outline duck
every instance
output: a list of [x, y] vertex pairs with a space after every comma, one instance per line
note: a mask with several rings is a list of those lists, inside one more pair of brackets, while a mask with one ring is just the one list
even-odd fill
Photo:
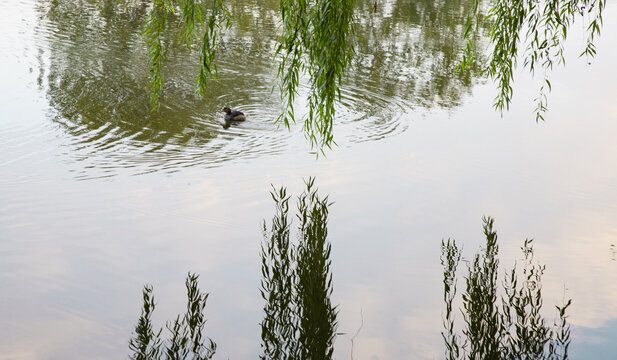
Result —
[[245, 121], [246, 119], [245, 114], [239, 111], [232, 111], [229, 107], [225, 107], [222, 111], [226, 113], [225, 117], [225, 121], [227, 122], [234, 121]]

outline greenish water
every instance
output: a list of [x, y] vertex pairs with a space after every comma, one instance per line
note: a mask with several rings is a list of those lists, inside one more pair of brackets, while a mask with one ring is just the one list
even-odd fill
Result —
[[[512, 111], [502, 118], [490, 108], [495, 90], [472, 74], [462, 77], [454, 72], [466, 2], [382, 1], [374, 14], [371, 2], [359, 1], [357, 55], [343, 89], [334, 132], [338, 147], [316, 160], [298, 124], [289, 131], [273, 123], [280, 111], [272, 61], [277, 17], [277, 1], [231, 1], [233, 25], [222, 41], [219, 61], [220, 81], [212, 82], [206, 98], [195, 97], [196, 51], [183, 48], [171, 34], [160, 114], [148, 112], [148, 70], [141, 28], [148, 7], [139, 1], [89, 1], [0, 1], [0, 107], [0, 334], [0, 354], [8, 359], [126, 358], [129, 337], [139, 313], [142, 285], [152, 282], [159, 300], [157, 322], [172, 318], [185, 307], [183, 281], [188, 270], [201, 274], [200, 286], [209, 293], [207, 334], [218, 342], [217, 358], [254, 359], [259, 352], [259, 325], [263, 304], [259, 294], [261, 221], [273, 217], [269, 184], [288, 186], [293, 194], [302, 191], [304, 178], [315, 175], [321, 192], [334, 201], [329, 220], [329, 239], [332, 243], [333, 303], [339, 305], [339, 335], [334, 346], [337, 359], [350, 357], [351, 337], [364, 321], [353, 347], [355, 359], [429, 359], [441, 357], [442, 270], [439, 262], [441, 238], [455, 237], [470, 255], [482, 244], [479, 224], [483, 215], [494, 216], [500, 237], [501, 264], [511, 266], [525, 237], [535, 238], [536, 259], [548, 265], [543, 284], [547, 312], [566, 295], [572, 298], [573, 356], [584, 359], [612, 359], [616, 352], [617, 286], [617, 175], [615, 82], [617, 8], [609, 3], [597, 57], [590, 66], [576, 56], [583, 41], [574, 35], [567, 68], [555, 71], [546, 124], [536, 124], [532, 112], [537, 86], [525, 76], [518, 79]], [[225, 130], [222, 125], [224, 105], [246, 112], [248, 121]], [[296, 110], [303, 111], [302, 92]]]
[[[274, 61], [278, 2], [233, 2], [230, 8], [234, 26], [224, 35], [219, 53], [220, 80], [211, 82], [207, 96], [203, 99], [195, 95], [195, 79], [198, 69], [198, 49], [189, 49], [180, 41], [180, 31], [170, 31], [164, 40], [166, 59], [163, 75], [167, 80], [163, 90], [161, 112], [151, 113], [147, 102], [150, 84], [146, 50], [141, 32], [148, 10], [145, 2], [118, 3], [99, 1], [76, 3], [70, 1], [36, 2], [35, 11], [40, 20], [32, 29], [38, 43], [38, 86], [45, 92], [55, 124], [70, 135], [76, 157], [90, 165], [90, 170], [82, 174], [84, 178], [115, 175], [122, 168], [133, 168], [132, 172], [175, 171], [179, 168], [199, 165], [211, 167], [238, 157], [247, 158], [287, 151], [291, 145], [305, 147], [289, 138], [291, 133], [273, 124], [282, 110], [274, 80], [276, 65]], [[427, 1], [411, 7], [400, 2], [393, 2], [375, 14], [369, 10], [372, 4], [360, 2], [357, 49], [358, 53], [348, 80], [342, 91], [342, 100], [337, 115], [338, 131], [348, 133], [341, 143], [377, 140], [404, 131], [409, 122], [402, 116], [417, 107], [452, 107], [458, 104], [473, 82], [472, 73], [459, 75], [454, 71], [462, 44], [460, 24], [468, 1], [436, 6]], [[221, 127], [221, 108], [226, 105], [249, 114], [251, 121], [229, 129]], [[169, 28], [180, 28], [179, 20], [171, 19]], [[303, 100], [307, 87], [303, 85], [299, 98]], [[300, 103], [298, 113], [303, 116], [304, 106]], [[452, 28], [435, 28], [442, 23]]]

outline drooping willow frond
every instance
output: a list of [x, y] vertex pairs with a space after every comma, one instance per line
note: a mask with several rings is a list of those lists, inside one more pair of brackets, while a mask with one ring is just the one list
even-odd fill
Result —
[[[351, 41], [353, 34], [354, 12], [355, 0], [280, 0], [281, 20], [281, 35], [275, 56], [281, 59], [278, 70], [278, 74], [284, 109], [283, 113], [279, 118], [288, 128], [294, 120], [294, 103], [302, 75], [307, 74], [309, 78], [310, 94], [307, 100], [308, 106], [308, 115], [304, 122], [305, 135], [310, 139], [312, 146], [321, 149], [333, 145], [333, 124], [335, 113], [335, 103], [340, 97], [340, 87], [343, 75], [349, 64], [354, 51]], [[150, 57], [150, 63], [152, 90], [150, 101], [151, 109], [156, 110], [159, 106], [159, 98], [163, 85], [163, 77], [161, 70], [164, 57], [162, 38], [166, 29], [166, 21], [170, 14], [180, 14], [183, 26], [182, 40], [190, 47], [195, 40], [198, 29], [203, 28], [204, 32], [201, 38], [199, 53], [200, 59], [196, 87], [199, 94], [205, 94], [207, 81], [218, 76], [215, 60], [217, 43], [223, 30], [228, 29], [230, 22], [230, 15], [223, 0], [153, 0], [153, 6], [144, 29]]]
[[182, 38], [187, 46], [191, 46], [194, 40], [196, 33], [196, 28], [203, 22], [202, 9], [201, 3], [194, 0], [181, 0], [180, 4], [182, 11], [182, 21], [183, 27]]
[[302, 57], [305, 52], [305, 40], [309, 35], [309, 17], [310, 5], [308, 0], [280, 0], [281, 22], [281, 35], [275, 56], [282, 55], [278, 70], [277, 76], [279, 77], [281, 94], [285, 110], [278, 119], [284, 122], [285, 126], [289, 127], [291, 122], [295, 121], [293, 104], [297, 93], [301, 73], [305, 68], [305, 59]]
[[281, 37], [277, 51], [281, 56], [278, 73], [285, 112], [279, 117], [287, 127], [294, 118], [293, 103], [298, 90], [301, 75], [306, 71], [310, 79], [310, 94], [308, 99], [309, 111], [304, 123], [306, 136], [311, 140], [312, 146], [322, 149], [333, 145], [333, 123], [335, 112], [335, 102], [340, 96], [340, 86], [343, 75], [349, 65], [354, 51], [351, 41], [353, 34], [354, 12], [355, 0], [320, 0], [316, 1], [300, 0], [281, 0], [280, 6], [282, 18]]
[[230, 16], [223, 0], [215, 0], [211, 2], [204, 0], [153, 0], [153, 5], [145, 25], [143, 33], [146, 38], [149, 56], [152, 90], [150, 98], [150, 106], [153, 111], [158, 109], [160, 105], [159, 98], [164, 82], [161, 71], [164, 58], [164, 51], [162, 38], [165, 33], [167, 20], [170, 15], [178, 13], [182, 20], [182, 39], [189, 47], [194, 44], [197, 39], [197, 33], [204, 23], [204, 12], [205, 14], [205, 28], [200, 47], [200, 63], [199, 74], [196, 80], [197, 92], [203, 95], [206, 90], [206, 81], [217, 77], [217, 68], [214, 62], [216, 54], [217, 40], [223, 30], [229, 27]]
[[230, 26], [230, 15], [222, 0], [212, 0], [212, 5], [206, 23], [206, 28], [202, 40], [200, 51], [200, 63], [199, 74], [196, 82], [198, 94], [204, 95], [206, 91], [206, 84], [207, 80], [218, 77], [218, 72], [216, 64], [214, 61], [216, 56], [217, 39], [222, 31]]
[[[312, 145], [329, 146], [333, 141], [333, 121], [335, 114], [335, 100], [340, 97], [340, 86], [343, 75], [349, 64], [354, 51], [348, 42], [353, 33], [353, 11], [355, 0], [340, 0], [338, 1], [320, 1], [313, 13], [313, 20], [314, 24], [313, 35], [309, 50], [311, 85], [311, 96], [309, 102], [309, 117], [305, 123], [306, 134], [310, 137]], [[319, 140], [316, 136], [316, 132], [320, 136]]]
[[157, 110], [159, 107], [159, 93], [163, 86], [164, 82], [161, 72], [162, 64], [164, 58], [163, 54], [162, 37], [166, 27], [166, 23], [168, 15], [172, 10], [171, 4], [165, 0], [154, 0], [153, 5], [143, 30], [143, 33], [146, 38], [149, 56], [152, 92], [150, 98], [150, 105], [152, 110]]

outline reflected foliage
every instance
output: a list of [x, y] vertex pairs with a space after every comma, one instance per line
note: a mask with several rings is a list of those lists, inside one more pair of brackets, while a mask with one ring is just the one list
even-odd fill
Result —
[[567, 322], [566, 310], [571, 305], [571, 299], [561, 306], [556, 306], [557, 314], [554, 324], [550, 326], [541, 314], [543, 302], [541, 280], [545, 267], [534, 262], [532, 240], [525, 240], [522, 250], [524, 257], [520, 270], [516, 266], [504, 276], [502, 293], [498, 285], [498, 250], [497, 235], [493, 228], [493, 219], [485, 218], [483, 227], [486, 240], [486, 247], [474, 257], [467, 267], [467, 275], [465, 279], [465, 291], [462, 295], [463, 308], [461, 309], [465, 326], [460, 336], [455, 330], [455, 315], [453, 309], [453, 304], [456, 297], [456, 270], [461, 257], [461, 251], [454, 240], [443, 241], [441, 262], [444, 269], [444, 300], [446, 308], [443, 318], [445, 330], [441, 333], [445, 343], [447, 359], [567, 359], [570, 342], [570, 326]]
[[[291, 222], [289, 218], [289, 197], [284, 187], [270, 192], [277, 208], [269, 230], [264, 222], [261, 256], [262, 266], [261, 293], [266, 303], [264, 307], [264, 319], [261, 323], [262, 353], [259, 358], [271, 360], [286, 359], [291, 360], [332, 359], [337, 325], [337, 308], [331, 304], [330, 298], [333, 290], [330, 257], [331, 247], [327, 239], [328, 208], [331, 204], [327, 196], [321, 199], [314, 184], [314, 177], [306, 181], [306, 190], [297, 199], [298, 241], [290, 242]], [[204, 335], [205, 320], [204, 313], [208, 294], [200, 291], [198, 287], [198, 276], [189, 273], [186, 280], [188, 302], [186, 313], [167, 323], [169, 337], [164, 342], [161, 338], [162, 329], [155, 331], [151, 320], [155, 305], [151, 286], [145, 285], [143, 292], [143, 307], [133, 335], [129, 342], [132, 359], [139, 360], [183, 360], [187, 359], [202, 360], [211, 359], [216, 351], [216, 344]]]
[[[157, 171], [176, 171], [178, 167], [199, 165], [212, 166], [237, 157], [240, 152], [246, 157], [282, 151], [280, 144], [290, 137], [269, 123], [276, 119], [277, 95], [271, 93], [271, 63], [264, 61], [264, 55], [273, 53], [268, 48], [274, 26], [272, 22], [244, 15], [237, 20], [261, 24], [254, 29], [262, 33], [250, 35], [259, 41], [245, 49], [250, 42], [236, 28], [228, 34], [234, 37], [234, 43], [225, 42], [224, 55], [219, 58], [219, 67], [226, 69], [219, 82], [202, 97], [195, 95], [195, 79], [199, 65], [199, 49], [187, 47], [181, 31], [163, 35], [166, 58], [161, 71], [166, 77], [159, 111], [151, 112], [149, 107], [150, 79], [147, 47], [141, 30], [150, 10], [146, 1], [110, 1], [94, 0], [76, 3], [68, 0], [42, 1], [36, 4], [41, 18], [37, 31], [41, 39], [41, 52], [46, 55], [40, 57], [41, 89], [45, 91], [52, 110], [50, 116], [55, 125], [70, 135], [71, 153], [85, 164], [80, 177], [114, 176], [120, 168], [131, 168], [138, 173]], [[249, 114], [251, 122], [225, 129], [221, 109], [225, 105], [240, 109]], [[182, 18], [172, 15], [167, 19], [168, 27], [180, 27]], [[245, 14], [248, 9], [232, 6], [229, 11]], [[248, 54], [252, 48], [258, 48], [265, 44], [257, 56]]]
[[[505, 274], [502, 283], [498, 279], [499, 262], [497, 234], [493, 228], [494, 219], [484, 218], [483, 230], [486, 241], [485, 247], [468, 262], [461, 308], [463, 328], [462, 333], [456, 332], [457, 270], [463, 252], [454, 240], [441, 241], [445, 311], [443, 315], [445, 358], [449, 360], [468, 359], [514, 360], [519, 359], [550, 360], [567, 359], [571, 334], [566, 313], [572, 301], [568, 300], [561, 306], [556, 306], [557, 314], [552, 325], [542, 316], [542, 276], [546, 268], [534, 261], [533, 240], [526, 240], [522, 246], [523, 260]], [[264, 221], [261, 249], [261, 265], [262, 277], [260, 291], [264, 301], [264, 317], [261, 323], [261, 360], [289, 360], [332, 359], [337, 327], [337, 307], [332, 305], [331, 245], [326, 236], [330, 201], [319, 196], [312, 177], [306, 181], [306, 189], [297, 199], [297, 241], [291, 241], [290, 197], [284, 187], [270, 191], [275, 204], [275, 213], [269, 228]], [[204, 313], [208, 294], [198, 290], [198, 275], [189, 273], [186, 280], [188, 303], [186, 313], [167, 323], [168, 337], [165, 341], [161, 337], [162, 329], [154, 330], [151, 320], [155, 305], [151, 286], [145, 285], [143, 292], [143, 307], [129, 345], [132, 359], [211, 359], [216, 352], [216, 344], [204, 335], [205, 321]]]
[[[406, 88], [412, 87], [414, 96], [424, 93], [429, 96], [438, 96], [441, 103], [460, 96], [460, 86], [469, 86], [470, 75], [478, 70], [472, 66], [468, 66], [458, 74], [453, 71], [461, 60], [464, 16], [472, 12], [476, 3], [472, 0], [440, 2], [423, 1], [415, 2], [397, 0], [381, 2], [363, 1], [356, 7], [356, 0], [316, 0], [288, 1], [279, 1], [278, 18], [280, 36], [276, 40], [276, 50], [281, 97], [284, 110], [279, 118], [288, 128], [295, 117], [295, 101], [303, 81], [303, 75], [308, 76], [307, 110], [303, 115], [305, 132], [312, 145], [319, 148], [330, 147], [333, 142], [333, 127], [337, 101], [344, 101], [341, 94], [342, 82], [353, 60], [356, 71], [360, 63], [371, 69], [378, 67], [376, 62], [393, 63], [404, 63], [404, 69], [391, 68], [383, 74], [385, 79], [399, 78]], [[208, 21], [201, 18], [201, 12], [191, 10], [201, 8], [201, 3], [194, 0], [182, 0], [182, 6], [172, 0], [154, 0], [145, 30], [150, 56], [152, 87], [151, 106], [158, 107], [158, 96], [163, 83], [161, 72], [163, 55], [161, 39], [166, 28], [166, 18], [172, 13], [182, 13], [184, 37], [200, 22], [207, 24], [200, 50], [200, 73], [197, 80], [201, 94], [205, 93], [206, 80], [216, 75], [215, 51], [218, 45], [217, 38], [232, 18], [221, 0], [214, 1]], [[355, 58], [355, 45], [364, 45], [367, 56]], [[479, 58], [477, 49], [467, 46], [467, 55]], [[421, 41], [413, 48], [409, 42], [417, 33]], [[383, 32], [377, 42], [371, 41], [377, 32]], [[392, 26], [392, 19], [404, 26]], [[432, 42], [438, 43], [437, 47], [426, 46]], [[453, 85], [452, 78], [463, 80]], [[415, 28], [405, 27], [409, 23], [415, 24]], [[401, 57], [403, 61], [391, 61]], [[354, 35], [359, 29], [357, 40]], [[428, 75], [425, 68], [430, 68]]]
[[[536, 120], [543, 120], [543, 115], [547, 109], [547, 92], [552, 89], [548, 74], [555, 64], [565, 64], [565, 59], [563, 55], [564, 47], [571, 26], [577, 19], [584, 23], [586, 40], [581, 56], [585, 56], [588, 60], [596, 54], [594, 42], [599, 35], [602, 24], [602, 13], [606, 5], [606, 0], [548, 0], [544, 1], [530, 0], [513, 0], [487, 1], [475, 0], [476, 6], [475, 20], [477, 24], [486, 22], [489, 26], [488, 35], [492, 48], [488, 61], [483, 66], [486, 73], [498, 84], [498, 94], [495, 99], [494, 106], [501, 111], [508, 109], [513, 93], [514, 70], [517, 64], [517, 60], [521, 54], [524, 65], [532, 74], [539, 72], [543, 79], [539, 95], [536, 99]], [[478, 37], [478, 27], [468, 26], [466, 34], [473, 37], [471, 43]], [[467, 53], [464, 64], [470, 64], [474, 58], [473, 54]], [[479, 10], [488, 6], [488, 13], [486, 17]]]
[[[43, 0], [36, 4], [42, 19], [37, 32], [43, 37], [40, 50], [49, 55], [40, 57], [41, 86], [46, 92], [55, 114], [54, 120], [76, 139], [96, 152], [127, 146], [142, 148], [145, 153], [204, 145], [226, 133], [222, 127], [222, 106], [238, 108], [260, 123], [273, 122], [281, 110], [280, 93], [272, 93], [277, 65], [271, 64], [276, 53], [283, 54], [277, 28], [282, 22], [279, 2], [248, 0], [225, 2], [225, 13], [232, 26], [223, 33], [207, 33], [209, 38], [217, 43], [216, 58], [207, 54], [209, 68], [204, 65], [202, 48], [196, 44], [206, 32], [213, 7], [191, 7], [193, 3], [174, 3], [171, 13], [168, 2], [162, 1], [162, 12], [151, 15], [155, 9], [149, 1], [125, 0], [91, 0], [77, 3], [69, 0]], [[350, 135], [354, 142], [380, 138], [404, 129], [400, 117], [415, 107], [455, 107], [469, 91], [478, 75], [473, 66], [459, 74], [454, 69], [466, 43], [461, 35], [466, 13], [474, 0], [440, 2], [391, 0], [380, 2], [357, 0], [355, 6], [354, 36], [349, 37], [345, 49], [356, 48], [352, 59], [341, 55], [335, 73], [342, 69], [342, 62], [350, 61], [351, 66], [343, 78], [331, 77], [328, 72], [314, 86], [340, 90], [340, 102], [335, 102], [336, 121], [340, 126], [355, 129]], [[310, 117], [310, 80], [299, 73], [296, 102], [294, 108], [298, 117]], [[210, 81], [205, 95], [197, 97], [195, 80], [200, 77], [201, 70], [218, 72], [219, 80]], [[151, 112], [149, 103], [153, 78], [159, 88], [159, 111]], [[166, 30], [158, 33], [155, 26], [146, 27], [146, 37], [142, 36], [143, 25], [159, 16]], [[330, 104], [319, 110], [320, 100], [312, 100], [314, 114], [320, 111], [331, 113]], [[314, 53], [315, 70], [323, 60], [315, 49], [305, 48]], [[287, 74], [290, 58], [285, 63], [278, 57]], [[271, 130], [256, 135], [271, 136]]]
[[202, 360], [210, 360], [216, 351], [216, 343], [203, 335], [206, 321], [204, 314], [206, 303], [209, 294], [201, 292], [198, 286], [198, 275], [188, 273], [185, 284], [187, 291], [187, 309], [185, 314], [177, 316], [175, 320], [167, 323], [167, 328], [171, 337], [164, 341], [161, 338], [162, 329], [154, 332], [151, 320], [152, 314], [155, 308], [155, 303], [151, 286], [145, 285], [143, 292], [143, 308], [132, 338], [128, 341], [131, 352], [130, 358], [136, 360], [183, 360], [187, 359]]
[[161, 349], [161, 343], [160, 336], [162, 329], [156, 332], [153, 330], [151, 317], [155, 308], [155, 304], [151, 286], [145, 285], [143, 292], [143, 305], [140, 317], [136, 326], [133, 338], [130, 338], [129, 347], [132, 352], [131, 358], [136, 360], [157, 359], [159, 356]]
[[[357, 45], [357, 53], [352, 62], [355, 71], [350, 72], [349, 79], [355, 86], [362, 87], [364, 81], [376, 87], [376, 93], [406, 101], [425, 107], [439, 106], [448, 108], [459, 105], [463, 95], [471, 91], [471, 87], [481, 74], [479, 66], [470, 66], [461, 71], [457, 71], [457, 67], [462, 58], [466, 44], [464, 38], [464, 27], [467, 15], [473, 10], [474, 2], [466, 0], [440, 1], [421, 0], [417, 1], [382, 1], [358, 0]], [[470, 50], [477, 59], [483, 59], [482, 52], [476, 47]]]
[[149, 84], [148, 69], [143, 59], [147, 57], [141, 35], [142, 25], [147, 13], [147, 6], [144, 2], [120, 4], [111, 1], [87, 3], [57, 0], [40, 7], [49, 22], [53, 23], [52, 30], [63, 36], [52, 34], [48, 37], [50, 55], [48, 64], [41, 64], [48, 75], [47, 91], [51, 106], [57, 111], [56, 121], [76, 137], [80, 142], [95, 143], [102, 138], [106, 139], [102, 145], [114, 146], [114, 142], [128, 139], [133, 146], [148, 147], [152, 150], [160, 148], [167, 143], [186, 144], [192, 140], [207, 141], [217, 133], [205, 128], [195, 121], [196, 111], [187, 112], [188, 109], [201, 107], [203, 103], [186, 90], [190, 85], [176, 80], [167, 95], [170, 101], [160, 113], [150, 113], [148, 102]]
[[[494, 105], [501, 110], [507, 109], [513, 94], [512, 82], [519, 52], [525, 66], [533, 73], [539, 72], [543, 80], [537, 102], [537, 119], [541, 119], [546, 109], [546, 94], [551, 88], [548, 73], [553, 66], [564, 62], [563, 46], [574, 20], [585, 21], [587, 39], [582, 55], [589, 58], [596, 54], [594, 42], [600, 32], [605, 0], [498, 1], [462, 0], [442, 1], [362, 0], [276, 1], [128, 0], [93, 0], [77, 3], [66, 0], [44, 0], [37, 5], [50, 28], [44, 28], [51, 54], [48, 65], [41, 59], [41, 73], [47, 68], [50, 103], [61, 114], [59, 122], [81, 135], [85, 129], [74, 124], [86, 122], [89, 130], [110, 134], [117, 141], [134, 136], [140, 140], [184, 145], [194, 140], [208, 140], [218, 136], [220, 123], [213, 122], [221, 106], [241, 104], [272, 121], [282, 111], [281, 121], [289, 125], [296, 115], [303, 119], [306, 133], [312, 144], [320, 148], [333, 144], [333, 123], [364, 122], [363, 132], [371, 132], [381, 126], [381, 135], [393, 132], [399, 116], [415, 106], [456, 107], [483, 72], [497, 82], [499, 91]], [[280, 81], [279, 94], [270, 94], [277, 74]], [[490, 48], [489, 57], [482, 54], [487, 40]], [[150, 113], [150, 108], [159, 108], [160, 112]], [[204, 96], [196, 97], [195, 89]]]
[[269, 230], [264, 223], [264, 241], [262, 245], [262, 279], [261, 293], [266, 303], [264, 307], [265, 318], [261, 324], [262, 332], [262, 351], [261, 359], [332, 359], [334, 342], [337, 325], [337, 309], [331, 303], [330, 297], [333, 289], [329, 258], [331, 249], [327, 237], [328, 198], [319, 198], [313, 177], [306, 182], [307, 190], [297, 198], [299, 229], [298, 242], [294, 245], [290, 240], [289, 199], [285, 187], [271, 192], [276, 205], [276, 212]]

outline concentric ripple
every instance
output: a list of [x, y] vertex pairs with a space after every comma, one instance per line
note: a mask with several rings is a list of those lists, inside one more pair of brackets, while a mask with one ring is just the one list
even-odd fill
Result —
[[[66, 161], [78, 163], [78, 177], [88, 178], [114, 175], [120, 168], [129, 168], [136, 174], [158, 171], [174, 172], [183, 167], [200, 166], [205, 167], [216, 166], [226, 161], [278, 153], [298, 146], [301, 142], [294, 140], [302, 130], [301, 124], [293, 125], [291, 131], [274, 123], [282, 109], [276, 87], [276, 65], [273, 61], [278, 18], [274, 3], [254, 5], [254, 9], [231, 5], [232, 17], [236, 22], [221, 41], [217, 62], [220, 79], [209, 83], [206, 97], [195, 96], [195, 78], [198, 67], [198, 50], [184, 46], [171, 31], [165, 42], [164, 87], [161, 94], [161, 109], [151, 113], [148, 103], [150, 88], [148, 57], [141, 30], [149, 9], [143, 2], [117, 4], [109, 1], [91, 1], [86, 4], [57, 0], [41, 2], [36, 6], [41, 18], [36, 33], [39, 52], [40, 84], [52, 109], [51, 120], [64, 132], [71, 159]], [[338, 145], [347, 146], [358, 142], [379, 140], [405, 131], [418, 94], [428, 92], [419, 85], [430, 80], [432, 72], [416, 78], [409, 69], [418, 69], [418, 61], [410, 64], [411, 47], [403, 46], [409, 39], [376, 37], [372, 32], [380, 26], [372, 23], [366, 37], [368, 44], [359, 43], [357, 60], [342, 88], [335, 121], [335, 138]], [[247, 115], [247, 121], [224, 129], [221, 109], [225, 106], [242, 111]], [[306, 111], [306, 84], [298, 94], [297, 119]], [[437, 65], [444, 54], [438, 52], [426, 65], [443, 72]], [[179, 28], [178, 19], [170, 19], [169, 29]], [[428, 96], [429, 102], [439, 95], [429, 89]], [[299, 151], [311, 149], [307, 141]], [[398, 24], [412, 29], [414, 24]], [[380, 21], [394, 21], [388, 17]]]

